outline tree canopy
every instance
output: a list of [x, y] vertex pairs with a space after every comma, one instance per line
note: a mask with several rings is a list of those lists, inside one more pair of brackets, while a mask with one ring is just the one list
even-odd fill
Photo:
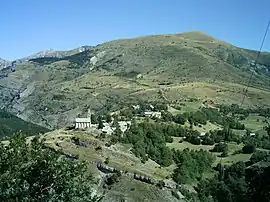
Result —
[[14, 115], [7, 112], [3, 110], [0, 110], [0, 140], [7, 139], [13, 135], [16, 132], [22, 131], [26, 136], [29, 136], [34, 135], [40, 133], [44, 133], [49, 131], [49, 129], [39, 126], [29, 122], [27, 122], [19, 118]]
[[11, 202], [15, 201], [26, 202], [36, 202], [40, 201], [49, 202], [58, 202], [71, 201], [75, 202], [86, 201], [94, 201], [98, 198], [91, 198], [93, 178], [87, 169], [86, 162], [72, 161], [69, 159], [61, 157], [60, 154], [54, 152], [46, 149], [44, 145], [44, 141], [37, 137], [33, 138], [29, 144], [27, 143], [26, 138], [23, 134], [17, 133], [10, 141], [8, 145], [4, 145], [0, 142], [0, 201], [4, 201]]

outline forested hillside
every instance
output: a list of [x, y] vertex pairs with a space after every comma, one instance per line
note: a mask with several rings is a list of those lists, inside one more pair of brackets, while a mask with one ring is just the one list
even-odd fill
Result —
[[45, 128], [23, 120], [3, 110], [0, 110], [0, 140], [8, 139], [10, 137], [16, 132], [21, 131], [27, 136], [36, 135], [40, 133], [44, 133], [49, 131], [49, 130]]

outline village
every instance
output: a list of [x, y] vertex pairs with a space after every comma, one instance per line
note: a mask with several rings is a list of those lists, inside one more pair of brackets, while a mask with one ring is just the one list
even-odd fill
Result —
[[[118, 125], [123, 135], [129, 128], [133, 119], [138, 120], [150, 119], [155, 120], [161, 120], [162, 118], [162, 112], [167, 111], [165, 110], [160, 110], [155, 108], [152, 104], [149, 104], [143, 107], [144, 109], [143, 113], [138, 113], [133, 117], [127, 118], [129, 117], [125, 117], [125, 120], [117, 120], [117, 122], [114, 118], [115, 116], [119, 116], [120, 112], [121, 111], [112, 112], [108, 115], [110, 116], [109, 121], [103, 118], [100, 122], [101, 123], [96, 123], [99, 121], [95, 121], [91, 120], [91, 117], [95, 114], [91, 113], [91, 109], [88, 109], [87, 117], [82, 118], [76, 117], [78, 118], [75, 118], [74, 128], [77, 130], [82, 130], [90, 132], [94, 132], [99, 134], [103, 134], [112, 135], [113, 133], [116, 129], [116, 125]], [[207, 128], [203, 127], [204, 128], [200, 128], [198, 138], [200, 139], [204, 137], [209, 131]], [[255, 136], [257, 134], [256, 133], [250, 130], [245, 130], [247, 135], [251, 136]], [[135, 111], [141, 109], [141, 105], [137, 104], [138, 105], [132, 105], [132, 107]], [[182, 138], [185, 139], [185, 137]]]
[[[111, 119], [111, 121], [110, 122], [106, 122], [106, 120], [102, 120], [102, 128], [99, 128], [99, 124], [93, 124], [91, 121], [91, 117], [92, 115], [90, 109], [88, 111], [88, 117], [84, 118], [76, 118], [75, 121], [75, 129], [81, 129], [90, 131], [94, 129], [100, 129], [101, 132], [106, 134], [110, 135], [117, 129], [115, 128], [117, 127], [113, 126], [114, 120], [113, 115], [118, 113], [120, 112], [114, 112], [110, 113]], [[148, 110], [144, 112], [144, 116], [142, 117], [148, 118], [152, 118], [161, 119], [161, 112], [157, 111], [154, 111]], [[131, 124], [131, 120], [127, 120], [129, 121], [117, 121], [117, 122], [119, 125], [120, 129], [123, 133], [128, 129]], [[133, 105], [132, 107], [135, 109], [139, 109], [140, 107], [140, 105]], [[149, 108], [154, 109], [154, 107], [153, 105], [149, 105]]]
[[[202, 148], [215, 154], [218, 160], [217, 161], [224, 159], [225, 162], [231, 163], [231, 159], [238, 156], [246, 160], [250, 159], [250, 154], [246, 153], [242, 153], [241, 149], [243, 145], [236, 142], [241, 140], [241, 136], [247, 135], [251, 137], [256, 136], [256, 133], [251, 130], [244, 128], [242, 122], [230, 122], [232, 129], [228, 130], [217, 122], [214, 122], [223, 116], [223, 120], [228, 120], [230, 115], [225, 116], [220, 114], [221, 112], [205, 106], [199, 107], [195, 111], [186, 114], [178, 112], [170, 115], [172, 106], [165, 104], [154, 105], [148, 103], [143, 106], [139, 104], [126, 107], [117, 111], [109, 112], [109, 116], [104, 115], [96, 121], [91, 120], [94, 116], [89, 109], [86, 117], [76, 117], [74, 127], [76, 131], [84, 131], [88, 134], [91, 134], [101, 141], [108, 140], [110, 141], [103, 146], [93, 145], [93, 150], [97, 150], [98, 157], [91, 157], [90, 163], [95, 165], [102, 173], [116, 174], [120, 173], [121, 176], [124, 176], [147, 183], [159, 186], [165, 189], [178, 189], [179, 184], [172, 180], [171, 175], [160, 178], [154, 175], [149, 171], [143, 174], [132, 170], [132, 164], [127, 167], [123, 167], [120, 165], [108, 163], [107, 160], [111, 154], [107, 154], [101, 153], [107, 150], [116, 151], [117, 146], [113, 145], [119, 141], [119, 139], [112, 144], [112, 140], [116, 134], [120, 134], [120, 138], [125, 139], [127, 135], [126, 131], [130, 128], [134, 119], [139, 123], [150, 123], [150, 127], [155, 125], [158, 127], [163, 127], [164, 133], [159, 135], [169, 135], [173, 137], [167, 138], [165, 143], [170, 149], [179, 148], [184, 149], [185, 146], [196, 149]], [[88, 147], [87, 141], [78, 139], [72, 143], [79, 147]], [[169, 164], [166, 164], [166, 160], [152, 159], [156, 163], [164, 167], [164, 171]], [[127, 155], [137, 152], [134, 148], [135, 141], [132, 148], [128, 151]], [[230, 135], [229, 143], [224, 143], [227, 133]], [[137, 156], [143, 164], [145, 163], [144, 156]], [[205, 117], [205, 114], [212, 112], [210, 117]], [[68, 158], [74, 158], [71, 153]], [[129, 112], [122, 113], [128, 108]], [[116, 153], [121, 155], [121, 151], [117, 151]], [[183, 198], [180, 192], [178, 197]], [[149, 154], [144, 154], [148, 159]], [[233, 134], [237, 132], [242, 135]], [[120, 129], [122, 132], [115, 132]], [[157, 137], [160, 131], [157, 131]], [[212, 126], [212, 132], [210, 126]], [[158, 138], [150, 137], [155, 139]], [[230, 120], [235, 120], [231, 118]]]

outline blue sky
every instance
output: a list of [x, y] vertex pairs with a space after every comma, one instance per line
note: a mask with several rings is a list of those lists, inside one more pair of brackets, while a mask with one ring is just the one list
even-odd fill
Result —
[[[269, 19], [270, 19], [270, 0], [264, 0], [161, 0], [68, 0], [0, 0], [0, 57], [9, 60], [23, 57], [37, 52], [41, 50], [51, 49], [62, 50], [75, 48], [82, 45], [95, 45], [107, 41], [120, 38], [129, 38], [144, 35], [168, 33], [176, 33], [195, 30], [200, 30], [213, 36], [241, 47], [255, 49], [259, 49], [261, 41]], [[270, 51], [270, 32], [264, 44], [264, 50]]]

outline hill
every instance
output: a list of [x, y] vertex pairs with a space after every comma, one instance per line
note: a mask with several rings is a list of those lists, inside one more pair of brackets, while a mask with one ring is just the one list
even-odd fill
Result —
[[[198, 101], [191, 101], [183, 105], [173, 105], [169, 107], [160, 103], [153, 103], [153, 105], [141, 104], [136, 110], [131, 106], [120, 111], [120, 115], [111, 117], [110, 121], [106, 118], [106, 126], [111, 126], [116, 128], [112, 134], [107, 134], [101, 131], [99, 124], [93, 124], [90, 128], [81, 130], [69, 127], [49, 132], [41, 136], [45, 145], [37, 146], [37, 139], [32, 137], [27, 138], [26, 142], [40, 150], [36, 156], [32, 154], [33, 150], [27, 155], [40, 158], [41, 153], [56, 154], [56, 159], [60, 160], [59, 156], [68, 158], [69, 165], [76, 165], [79, 160], [86, 161], [87, 168], [82, 173], [90, 172], [93, 177], [91, 188], [95, 194], [104, 196], [101, 201], [176, 201], [211, 201], [211, 198], [217, 198], [216, 201], [224, 201], [224, 193], [230, 194], [228, 201], [255, 201], [250, 199], [255, 197], [264, 202], [270, 194], [262, 194], [261, 190], [267, 193], [269, 171], [270, 127], [268, 123], [270, 109], [256, 108], [251, 109], [241, 108], [237, 105], [222, 105], [208, 108], [206, 101], [201, 108]], [[141, 112], [143, 113], [147, 106], [162, 112], [162, 118], [160, 119], [142, 117]], [[12, 147], [7, 147], [12, 160], [8, 163], [13, 167], [22, 162], [13, 160], [19, 157], [13, 158]], [[123, 118], [127, 120], [134, 118], [127, 127], [125, 131], [121, 131], [120, 123]], [[22, 143], [22, 139], [17, 135], [17, 141], [24, 147], [28, 145]], [[4, 145], [0, 146], [5, 154], [4, 144], [9, 145], [10, 141], [3, 141]], [[32, 165], [27, 158], [23, 158], [26, 165]], [[16, 166], [23, 169], [19, 171], [25, 173], [25, 166]], [[257, 178], [259, 170], [264, 178]], [[255, 186], [258, 182], [262, 182], [262, 186]], [[17, 148], [13, 138], [12, 146]], [[18, 175], [15, 179], [21, 179], [22, 175]], [[44, 167], [35, 164], [36, 168]], [[44, 163], [52, 161], [36, 161]], [[131, 110], [131, 117], [127, 111]], [[60, 165], [54, 168], [61, 169]], [[19, 153], [16, 149], [14, 155]], [[26, 169], [32, 171], [36, 169]], [[51, 186], [50, 182], [47, 186]]]
[[32, 136], [40, 133], [44, 133], [49, 131], [48, 129], [31, 123], [25, 121], [5, 111], [1, 110], [0, 111], [0, 140], [4, 140], [7, 139], [12, 136], [15, 132], [22, 131], [25, 135], [30, 136]]
[[269, 105], [269, 95], [270, 82], [269, 76], [270, 64], [270, 53], [262, 53], [258, 66], [255, 70], [254, 63], [257, 55], [256, 51], [239, 48], [210, 36], [204, 33], [196, 31], [177, 34], [156, 35], [110, 41], [90, 48], [82, 52], [77, 49], [55, 58], [55, 51], [52, 55], [47, 54], [33, 58], [18, 64], [16, 72], [9, 73], [8, 77], [0, 79], [0, 94], [4, 98], [0, 106], [5, 107], [11, 112], [16, 114], [23, 119], [50, 128], [62, 127], [73, 121], [75, 117], [83, 114], [89, 106], [93, 111], [103, 111], [116, 105], [130, 103], [134, 103], [138, 100], [168, 102], [182, 102], [191, 98], [195, 98], [201, 101], [210, 100], [219, 103], [240, 103], [251, 73], [254, 72], [254, 74], [245, 104], [250, 105]]

